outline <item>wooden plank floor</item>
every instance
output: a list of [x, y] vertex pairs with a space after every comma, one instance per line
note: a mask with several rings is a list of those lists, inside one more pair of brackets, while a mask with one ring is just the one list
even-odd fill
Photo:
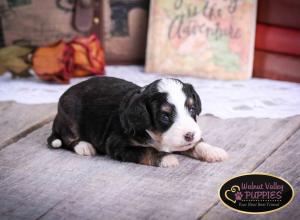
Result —
[[28, 105], [24, 105], [13, 102], [2, 102], [0, 105], [0, 127], [1, 125], [0, 132], [0, 149], [16, 141], [25, 135], [47, 123], [52, 120], [56, 112], [56, 104], [48, 104]]
[[[7, 132], [0, 138], [6, 143], [0, 151], [0, 218], [5, 219], [206, 219], [294, 219], [300, 219], [300, 213], [299, 207], [300, 199], [298, 194], [300, 187], [300, 116], [283, 119], [265, 119], [245, 118], [224, 120], [211, 116], [202, 116], [199, 121], [204, 133], [204, 137], [209, 143], [222, 147], [230, 153], [230, 158], [227, 162], [212, 164], [205, 163], [178, 155], [181, 164], [177, 168], [161, 168], [145, 166], [129, 163], [121, 163], [102, 156], [92, 157], [82, 157], [70, 152], [62, 150], [53, 150], [46, 147], [46, 139], [49, 134], [51, 125], [48, 121], [53, 115], [54, 104], [47, 107], [19, 105], [16, 111], [8, 108], [11, 103], [0, 103], [0, 110], [2, 114], [0, 122], [0, 133]], [[217, 193], [220, 186], [225, 180], [233, 176], [252, 171], [263, 171], [283, 177], [293, 185], [296, 192], [294, 200], [288, 207], [277, 212], [266, 215], [251, 215], [241, 214], [228, 209], [219, 202]], [[34, 117], [29, 115], [41, 110], [44, 114]], [[16, 115], [7, 120], [2, 115]], [[29, 121], [19, 126], [21, 119]], [[23, 110], [28, 117], [23, 119]]]

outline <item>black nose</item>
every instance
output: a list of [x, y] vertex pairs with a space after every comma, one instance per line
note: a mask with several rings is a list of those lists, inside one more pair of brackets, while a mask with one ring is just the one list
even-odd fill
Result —
[[188, 142], [192, 142], [194, 138], [194, 133], [193, 132], [189, 132], [184, 135], [184, 139]]

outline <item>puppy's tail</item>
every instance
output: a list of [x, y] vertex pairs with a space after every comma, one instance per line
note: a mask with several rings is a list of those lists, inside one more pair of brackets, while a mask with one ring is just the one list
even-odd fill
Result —
[[49, 147], [54, 148], [58, 148], [62, 147], [62, 140], [54, 133], [53, 133], [48, 137], [47, 142]]

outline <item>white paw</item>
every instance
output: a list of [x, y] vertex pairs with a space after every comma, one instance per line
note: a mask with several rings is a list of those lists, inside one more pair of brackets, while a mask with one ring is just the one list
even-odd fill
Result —
[[204, 142], [200, 142], [195, 148], [195, 151], [199, 159], [208, 162], [220, 162], [225, 160], [229, 157], [226, 151], [221, 148], [212, 146]]
[[92, 156], [96, 154], [96, 151], [93, 146], [89, 143], [84, 141], [80, 141], [74, 148], [74, 151], [78, 154], [84, 156]]
[[60, 148], [62, 145], [62, 141], [60, 139], [56, 139], [51, 142], [51, 146], [54, 148]]
[[160, 167], [175, 167], [179, 165], [179, 161], [178, 160], [175, 156], [170, 154], [171, 155], [167, 155], [162, 158], [160, 163]]

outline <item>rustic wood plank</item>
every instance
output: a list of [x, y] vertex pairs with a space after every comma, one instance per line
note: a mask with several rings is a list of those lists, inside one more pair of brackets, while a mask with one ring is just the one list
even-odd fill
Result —
[[29, 105], [21, 104], [14, 102], [0, 102], [0, 149], [17, 140], [24, 136], [28, 133], [38, 128], [52, 120], [56, 112], [56, 104], [45, 104]]
[[294, 188], [295, 192], [295, 196], [293, 201], [285, 208], [276, 212], [265, 215], [250, 215], [239, 213], [229, 209], [224, 206], [220, 202], [211, 209], [201, 218], [202, 220], [217, 219], [227, 219], [231, 220], [242, 219], [268, 219], [272, 220], [293, 219], [300, 219], [300, 211], [299, 207], [300, 201], [300, 194], [299, 196], [300, 188], [300, 129], [291, 137], [258, 167], [253, 171], [260, 172], [269, 173], [283, 178], [290, 182]]
[[228, 161], [216, 164], [205, 163], [185, 157], [179, 156], [180, 166], [172, 169], [144, 166], [131, 163], [121, 163], [102, 156], [94, 157], [82, 157], [70, 152], [62, 150], [51, 150], [46, 147], [46, 138], [50, 131], [50, 124], [45, 126], [6, 148], [0, 151], [0, 213], [11, 218], [36, 219], [141, 219], [149, 218], [158, 219], [195, 219], [205, 213], [218, 200], [217, 193], [219, 186], [229, 177], [254, 169], [298, 129], [300, 122], [300, 116], [280, 120], [270, 119], [256, 119], [252, 118], [223, 120], [208, 116], [200, 118], [200, 123], [204, 130], [204, 134], [208, 142], [221, 146], [228, 150], [231, 157]]

